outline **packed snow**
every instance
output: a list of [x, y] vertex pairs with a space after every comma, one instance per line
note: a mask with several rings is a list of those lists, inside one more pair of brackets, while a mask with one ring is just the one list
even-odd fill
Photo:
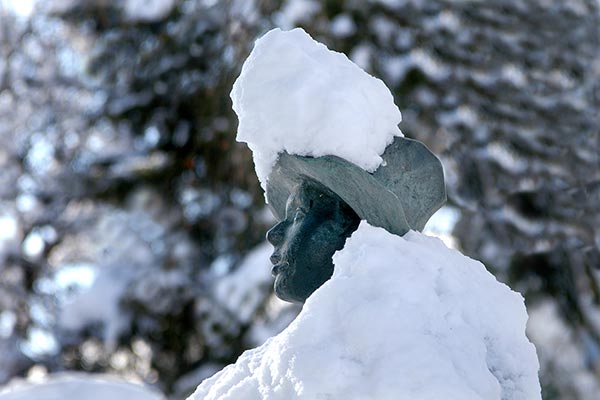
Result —
[[15, 383], [0, 389], [0, 400], [29, 400], [33, 399], [46, 400], [63, 400], [67, 399], [88, 400], [164, 400], [164, 395], [140, 385], [134, 384], [108, 375], [77, 373], [72, 372], [53, 375], [41, 382], [36, 383], [24, 381]]
[[494, 278], [481, 263], [448, 248], [438, 239], [412, 231], [402, 238], [363, 222], [342, 249], [334, 255], [335, 270], [332, 278], [308, 299], [298, 317], [281, 333], [258, 348], [244, 352], [238, 360], [201, 384], [189, 400], [232, 399], [445, 399], [526, 400], [541, 399], [536, 351], [525, 335], [527, 316], [522, 297]]
[[381, 155], [394, 136], [403, 136], [398, 127], [401, 120], [401, 114], [389, 90], [382, 81], [364, 72], [343, 54], [329, 50], [326, 46], [313, 40], [304, 30], [297, 28], [290, 31], [273, 29], [256, 41], [253, 51], [243, 65], [241, 74], [234, 84], [231, 95], [233, 107], [239, 118], [237, 141], [246, 142], [253, 152], [255, 166], [261, 185], [265, 188], [268, 175], [281, 152], [307, 156], [337, 155], [370, 172], [374, 171], [382, 162]]

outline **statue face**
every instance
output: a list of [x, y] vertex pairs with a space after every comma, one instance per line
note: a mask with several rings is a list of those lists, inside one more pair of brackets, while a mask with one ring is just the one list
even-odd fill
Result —
[[286, 204], [286, 217], [271, 229], [267, 234], [267, 239], [275, 248], [270, 260], [273, 264], [272, 273], [275, 279], [274, 288], [276, 295], [283, 300], [295, 302], [303, 302], [319, 287], [330, 278], [333, 272], [332, 256], [338, 250], [342, 249], [347, 238], [358, 226], [360, 219], [352, 209], [338, 196], [323, 186], [315, 182], [305, 182], [293, 190]]

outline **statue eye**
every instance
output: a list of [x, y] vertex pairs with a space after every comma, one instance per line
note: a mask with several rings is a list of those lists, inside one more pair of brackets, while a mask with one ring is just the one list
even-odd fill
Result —
[[298, 208], [295, 213], [294, 218], [294, 222], [301, 220], [305, 215], [305, 214], [302, 210]]

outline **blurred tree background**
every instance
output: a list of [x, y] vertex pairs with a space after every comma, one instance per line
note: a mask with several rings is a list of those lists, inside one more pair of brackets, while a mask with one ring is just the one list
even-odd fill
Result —
[[262, 244], [265, 231], [274, 221], [264, 202], [246, 145], [235, 143], [236, 121], [228, 94], [256, 37], [274, 27], [304, 27], [314, 38], [343, 53], [389, 85], [403, 114], [403, 134], [424, 141], [444, 162], [449, 196], [445, 228], [461, 251], [482, 261], [498, 278], [524, 294], [530, 315], [529, 335], [538, 348], [544, 399], [595, 399], [600, 390], [600, 7], [597, 0], [502, 0], [491, 2], [444, 0], [281, 0], [47, 0], [0, 0], [0, 384], [16, 377], [71, 370], [114, 373], [154, 385], [173, 398], [183, 398], [204, 378], [236, 359], [243, 350], [257, 345], [286, 326], [299, 309], [272, 297], [267, 245]]

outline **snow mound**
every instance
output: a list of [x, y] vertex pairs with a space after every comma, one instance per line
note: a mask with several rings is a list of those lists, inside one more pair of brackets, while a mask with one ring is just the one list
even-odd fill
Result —
[[37, 383], [24, 382], [10, 385], [0, 389], [0, 400], [63, 400], [67, 399], [88, 400], [164, 400], [162, 394], [143, 386], [131, 383], [109, 375], [78, 373], [61, 373], [50, 376], [47, 380]]
[[239, 118], [238, 141], [247, 143], [253, 153], [256, 170], [263, 189], [270, 171], [281, 152], [306, 156], [336, 155], [349, 161], [370, 172], [374, 171], [382, 162], [381, 155], [394, 136], [403, 136], [398, 127], [402, 117], [389, 90], [382, 81], [366, 73], [348, 59], [344, 54], [331, 51], [324, 45], [315, 41], [303, 29], [297, 28], [290, 31], [273, 29], [256, 41], [253, 51], [243, 65], [241, 74], [234, 84], [231, 95], [234, 109]]
[[359, 228], [348, 240], [344, 249], [334, 255], [335, 271], [333, 277], [308, 299], [302, 311], [287, 329], [258, 348], [244, 352], [236, 362], [204, 381], [189, 399], [365, 399], [528, 400], [541, 399], [536, 351], [525, 335], [527, 316], [522, 297], [494, 278], [482, 264], [446, 247], [440, 240], [412, 231], [402, 238], [362, 222]]

